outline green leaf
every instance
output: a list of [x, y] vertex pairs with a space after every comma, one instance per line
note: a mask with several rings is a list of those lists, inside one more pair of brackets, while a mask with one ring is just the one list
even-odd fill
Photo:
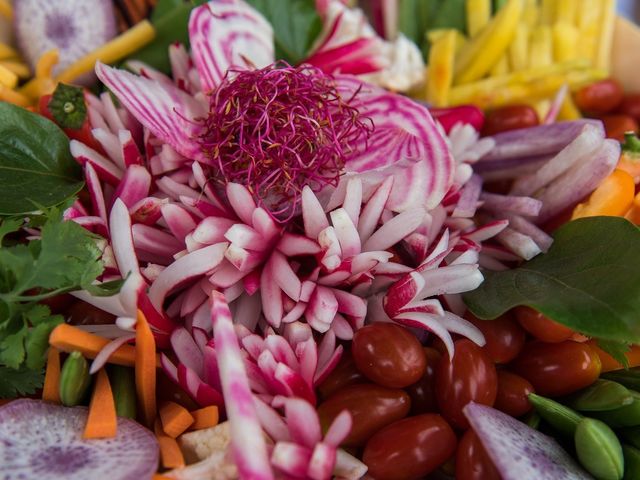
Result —
[[83, 125], [87, 116], [87, 110], [85, 102], [83, 88], [59, 83], [55, 90], [47, 107], [58, 125], [62, 128], [80, 129]]
[[629, 364], [628, 360], [625, 354], [630, 350], [630, 344], [626, 342], [619, 342], [608, 340], [598, 339], [597, 342], [599, 348], [600, 348], [610, 355], [618, 362], [624, 366], [624, 368], [628, 368]]
[[314, 0], [247, 0], [247, 2], [263, 14], [273, 27], [276, 52], [276, 58], [287, 61], [291, 65], [299, 64], [307, 55], [314, 41], [318, 36], [322, 28], [322, 21], [317, 12]]
[[49, 337], [52, 330], [58, 325], [64, 322], [64, 318], [60, 315], [49, 315], [47, 318], [29, 330], [26, 336], [25, 342], [26, 360], [25, 366], [30, 369], [40, 369], [44, 367], [46, 359], [46, 353], [49, 346]]
[[[133, 59], [142, 61], [154, 68], [167, 74], [171, 72], [171, 67], [169, 59], [168, 50], [170, 45], [177, 42], [189, 47], [188, 24], [191, 10], [197, 6], [202, 5], [207, 0], [194, 0], [187, 2], [165, 2], [159, 12], [152, 17], [152, 22], [156, 31], [156, 36], [152, 42], [130, 56], [129, 60]], [[169, 4], [175, 4], [171, 9]]]
[[0, 102], [0, 193], [0, 214], [8, 215], [27, 213], [35, 210], [36, 205], [48, 207], [58, 204], [73, 196], [82, 188], [83, 184], [80, 167], [71, 156], [69, 149], [69, 141], [65, 134], [52, 122], [41, 116], [9, 103]]
[[42, 387], [44, 379], [44, 370], [14, 369], [6, 366], [0, 365], [0, 398], [7, 399], [34, 394], [38, 389]]
[[17, 232], [20, 228], [23, 222], [21, 219], [15, 218], [5, 218], [0, 220], [0, 248], [2, 248], [2, 244], [5, 236], [11, 233]]
[[154, 24], [161, 19], [165, 15], [171, 12], [175, 8], [185, 3], [185, 0], [159, 0], [154, 7], [150, 17], [150, 19]]
[[24, 360], [26, 355], [24, 342], [27, 334], [27, 328], [22, 328], [16, 332], [6, 336], [0, 343], [0, 362], [14, 369], [18, 369]]
[[640, 269], [637, 262], [640, 257], [640, 230], [625, 219], [616, 217], [590, 217], [576, 220], [564, 225], [556, 231], [554, 244], [547, 254], [541, 255], [515, 269], [501, 272], [485, 272], [485, 280], [478, 289], [464, 295], [464, 300], [473, 314], [482, 319], [494, 319], [515, 306], [524, 305], [532, 307], [558, 322], [577, 331], [593, 337], [620, 342], [640, 343]]

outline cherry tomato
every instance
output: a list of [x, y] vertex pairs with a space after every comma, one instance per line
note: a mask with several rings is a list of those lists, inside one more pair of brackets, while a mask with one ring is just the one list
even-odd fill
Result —
[[486, 342], [482, 349], [494, 363], [507, 363], [516, 357], [524, 345], [525, 341], [525, 332], [510, 314], [506, 314], [494, 320], [486, 321], [478, 319], [470, 313], [464, 316], [479, 329], [484, 335]]
[[521, 326], [534, 337], [544, 342], [553, 343], [562, 342], [572, 337], [575, 332], [567, 327], [552, 320], [543, 314], [529, 307], [522, 306], [515, 308], [515, 316]]
[[623, 99], [621, 103], [618, 107], [616, 111], [622, 114], [627, 115], [633, 118], [637, 121], [640, 121], [640, 94], [637, 93], [633, 94], [626, 94]]
[[410, 386], [405, 389], [411, 398], [411, 413], [415, 415], [423, 413], [433, 412], [437, 411], [437, 401], [435, 395], [435, 372], [442, 355], [438, 350], [426, 346], [424, 349], [427, 361], [427, 365], [423, 377], [416, 383]]
[[574, 98], [576, 105], [581, 111], [593, 114], [604, 114], [613, 111], [621, 102], [623, 98], [623, 91], [621, 86], [615, 79], [606, 79], [586, 86], [582, 88], [575, 93]]
[[468, 429], [464, 434], [460, 440], [457, 450], [456, 455], [455, 476], [456, 480], [501, 480], [501, 476], [483, 447], [478, 437], [472, 429]]
[[484, 126], [481, 133], [485, 136], [488, 136], [507, 131], [537, 126], [540, 122], [536, 111], [531, 106], [525, 105], [512, 105], [503, 107], [490, 111], [486, 114]]
[[373, 323], [358, 330], [353, 337], [352, 348], [352, 356], [359, 371], [372, 381], [380, 385], [392, 388], [400, 388], [408, 386], [418, 381], [425, 372], [426, 364], [426, 358], [422, 346], [414, 334], [406, 328], [390, 323]]
[[498, 386], [496, 399], [494, 407], [514, 417], [518, 417], [526, 413], [532, 408], [528, 398], [529, 393], [534, 393], [534, 389], [530, 382], [520, 376], [505, 370], [498, 370], [497, 374], [498, 378]]
[[569, 394], [590, 385], [598, 378], [601, 371], [601, 362], [597, 352], [587, 344], [568, 341], [557, 343], [548, 343], [535, 341], [527, 344], [518, 357], [511, 365], [512, 370], [529, 381], [540, 395], [555, 397]]
[[364, 383], [368, 383], [367, 379], [357, 369], [350, 351], [345, 351], [336, 367], [318, 387], [318, 390], [323, 398], [326, 398], [335, 392], [344, 387], [355, 384]]
[[639, 129], [638, 123], [631, 116], [620, 114], [608, 114], [600, 117], [604, 124], [607, 137], [613, 139], [620, 141], [624, 141], [624, 134], [627, 132], [631, 132], [638, 133]]
[[403, 418], [410, 412], [410, 397], [404, 391], [397, 389], [391, 389], [372, 384], [359, 384], [349, 386], [334, 393], [317, 408], [321, 424], [325, 431], [336, 417], [345, 409], [349, 411], [352, 417], [353, 425], [351, 431], [342, 444], [349, 446], [363, 446], [367, 440], [380, 429], [394, 422]]
[[453, 430], [441, 416], [436, 414], [425, 414], [404, 419], [387, 426], [368, 440], [363, 455], [363, 462], [369, 467], [368, 474], [377, 480], [407, 480], [423, 478], [441, 465], [455, 452], [457, 440]]
[[438, 365], [436, 372], [436, 395], [440, 411], [446, 420], [454, 426], [463, 429], [468, 428], [469, 424], [462, 411], [464, 406], [471, 401], [490, 406], [494, 404], [497, 393], [497, 376], [494, 364], [483, 350], [468, 339], [463, 339], [455, 342], [455, 352], [452, 361], [448, 355], [443, 356]]

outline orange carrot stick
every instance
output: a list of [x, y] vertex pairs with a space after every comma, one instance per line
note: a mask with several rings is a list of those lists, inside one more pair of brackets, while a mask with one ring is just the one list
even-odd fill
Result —
[[171, 480], [171, 478], [160, 474], [154, 474], [152, 478], [152, 480]]
[[192, 430], [198, 430], [213, 427], [217, 425], [219, 421], [219, 414], [218, 407], [214, 405], [195, 410], [190, 413], [194, 419], [193, 423], [189, 429]]
[[[52, 332], [49, 338], [50, 345], [69, 353], [73, 351], [80, 351], [87, 358], [93, 359], [111, 340], [87, 332], [74, 326], [66, 324], [59, 324]], [[126, 366], [134, 366], [136, 361], [136, 351], [133, 346], [125, 344], [116, 350], [109, 358], [110, 363]]]
[[46, 370], [42, 395], [42, 401], [58, 404], [61, 404], [59, 387], [61, 370], [60, 361], [60, 354], [59, 350], [53, 347], [50, 347], [48, 352], [47, 359]]
[[167, 435], [163, 430], [160, 421], [156, 419], [155, 426], [155, 433], [159, 444], [161, 461], [163, 467], [168, 469], [184, 467], [185, 463], [184, 457], [176, 440]]
[[[624, 368], [625, 367], [606, 352], [598, 347], [596, 340], [591, 340], [587, 343], [593, 348], [594, 348], [600, 358], [602, 365], [602, 373], [607, 372]], [[625, 354], [630, 367], [636, 367], [640, 366], [640, 345], [632, 345], [628, 351]]]
[[98, 372], [89, 408], [89, 413], [83, 436], [85, 439], [108, 438], [116, 437], [117, 431], [117, 418], [114, 399], [108, 377], [105, 370], [101, 368]]
[[174, 402], [167, 401], [162, 403], [159, 409], [159, 414], [164, 432], [170, 437], [175, 438], [187, 430], [194, 422], [194, 418], [188, 410], [180, 405]]
[[138, 309], [136, 329], [135, 366], [136, 392], [141, 405], [141, 410], [144, 422], [149, 428], [153, 427], [156, 416], [156, 353], [155, 340], [144, 314]]

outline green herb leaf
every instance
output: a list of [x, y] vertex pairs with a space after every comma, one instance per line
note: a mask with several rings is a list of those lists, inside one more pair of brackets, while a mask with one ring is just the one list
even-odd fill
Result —
[[46, 358], [46, 353], [49, 346], [49, 336], [52, 330], [58, 325], [64, 322], [64, 318], [60, 315], [52, 315], [48, 307], [40, 304], [34, 304], [25, 315], [31, 327], [28, 331], [25, 339], [26, 363], [27, 368], [32, 369], [40, 369], [44, 367]]
[[599, 348], [600, 348], [610, 355], [617, 361], [625, 367], [623, 368], [628, 368], [629, 365], [628, 360], [625, 354], [630, 350], [630, 344], [626, 342], [619, 342], [608, 340], [598, 339], [597, 342]]
[[87, 108], [85, 102], [83, 89], [79, 87], [59, 83], [55, 90], [49, 103], [48, 108], [56, 122], [61, 128], [80, 129], [84, 124], [87, 114]]
[[154, 23], [158, 21], [165, 15], [171, 12], [171, 10], [184, 4], [186, 2], [183, 0], [159, 0], [153, 8], [150, 18], [150, 20]]
[[190, 14], [192, 9], [206, 2], [206, 0], [193, 0], [186, 2], [182, 2], [168, 1], [159, 3], [151, 19], [156, 32], [156, 36], [152, 42], [130, 56], [129, 59], [134, 59], [139, 60], [162, 72], [167, 73], [171, 73], [171, 67], [169, 59], [168, 50], [170, 45], [177, 42], [189, 47], [188, 24]]
[[636, 263], [640, 255], [640, 230], [625, 219], [614, 217], [590, 217], [576, 220], [564, 225], [556, 231], [554, 243], [548, 253], [537, 257], [516, 269], [499, 272], [485, 272], [485, 280], [479, 288], [464, 295], [464, 300], [473, 314], [482, 319], [494, 319], [515, 306], [522, 305], [530, 306], [556, 321], [581, 333], [606, 340], [635, 343], [640, 342], [640, 269]]
[[32, 212], [39, 206], [48, 207], [58, 204], [75, 195], [83, 185], [80, 167], [71, 156], [69, 149], [69, 141], [65, 134], [52, 122], [41, 116], [11, 104], [0, 102], [0, 193], [0, 214], [8, 215]]
[[44, 370], [14, 369], [0, 365], [0, 397], [5, 399], [34, 394], [43, 384], [44, 378]]
[[21, 219], [15, 218], [0, 218], [0, 248], [2, 248], [2, 244], [5, 236], [12, 233], [17, 232], [20, 228], [23, 222]]
[[640, 154], [640, 140], [637, 135], [633, 132], [626, 132], [624, 135], [624, 141], [621, 146], [623, 151], [624, 152], [629, 154], [636, 155]]
[[317, 12], [314, 0], [247, 0], [247, 2], [261, 12], [273, 27], [276, 52], [276, 58], [284, 60], [293, 65], [300, 63], [308, 54], [314, 41], [318, 36], [322, 28], [322, 21]]

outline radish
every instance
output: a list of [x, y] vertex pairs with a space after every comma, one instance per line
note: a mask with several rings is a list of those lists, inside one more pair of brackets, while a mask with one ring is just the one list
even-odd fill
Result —
[[69, 0], [55, 2], [48, 0], [21, 0], [14, 3], [14, 28], [17, 42], [23, 54], [33, 70], [41, 55], [52, 49], [59, 49], [59, 62], [52, 72], [56, 75], [81, 57], [101, 46], [117, 34], [117, 29], [113, 2], [109, 0]]
[[158, 463], [158, 446], [153, 433], [131, 420], [118, 417], [118, 434], [114, 439], [84, 440], [82, 434], [87, 417], [87, 408], [81, 407], [69, 408], [29, 399], [14, 400], [0, 408], [0, 464], [4, 480], [15, 480], [25, 478], [38, 478], [42, 480], [50, 480], [80, 478], [107, 478], [111, 480], [137, 480], [151, 477], [156, 471]]

